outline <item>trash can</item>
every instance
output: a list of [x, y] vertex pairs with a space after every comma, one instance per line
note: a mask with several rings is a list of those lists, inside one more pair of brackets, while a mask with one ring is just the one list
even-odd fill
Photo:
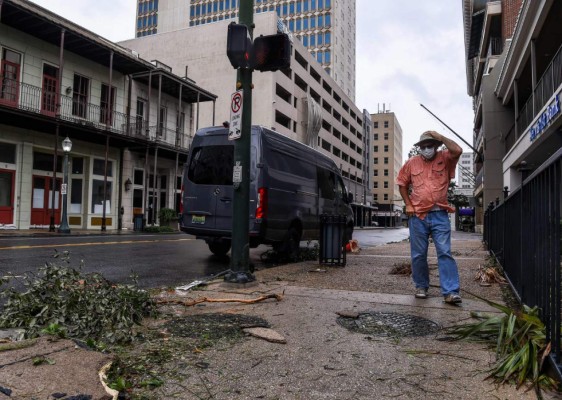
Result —
[[344, 247], [344, 238], [346, 227], [346, 215], [330, 215], [322, 214], [320, 217], [320, 241], [319, 256], [320, 264], [330, 265], [345, 266], [346, 264], [346, 253]]
[[144, 215], [142, 214], [134, 214], [133, 221], [133, 225], [134, 231], [142, 231], [144, 228]]

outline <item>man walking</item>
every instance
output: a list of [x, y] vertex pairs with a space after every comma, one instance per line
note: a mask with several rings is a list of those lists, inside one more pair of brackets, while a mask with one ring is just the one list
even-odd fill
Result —
[[[447, 196], [450, 179], [454, 178], [456, 165], [462, 153], [462, 148], [455, 142], [434, 131], [426, 131], [421, 135], [420, 139], [416, 144], [420, 149], [420, 155], [410, 158], [401, 169], [396, 180], [401, 195], [406, 205], [406, 213], [409, 217], [412, 275], [416, 290], [415, 298], [426, 299], [428, 295], [429, 283], [429, 270], [427, 257], [430, 235], [433, 239], [437, 253], [441, 292], [446, 303], [453, 304], [461, 303], [459, 277], [457, 265], [451, 254], [451, 228], [447, 212], [454, 212], [454, 208], [449, 205]], [[448, 150], [436, 151], [443, 143]]]

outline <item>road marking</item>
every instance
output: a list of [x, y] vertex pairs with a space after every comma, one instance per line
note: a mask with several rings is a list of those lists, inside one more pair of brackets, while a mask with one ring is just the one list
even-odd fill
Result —
[[[362, 254], [364, 255], [353, 255], [353, 257], [371, 257], [376, 258], [374, 257], [387, 258], [406, 258], [410, 259], [412, 257], [409, 255], [368, 255]], [[460, 257], [454, 256], [452, 257], [456, 260], [481, 260], [484, 258], [480, 257]], [[428, 256], [428, 258], [436, 259], [438, 257], [434, 256]]]
[[76, 243], [70, 244], [59, 244], [37, 245], [24, 245], [20, 246], [0, 247], [0, 250], [16, 250], [27, 249], [42, 248], [65, 247], [92, 246], [101, 245], [114, 245], [125, 244], [150, 243], [172, 241], [191, 241], [196, 239], [187, 238], [185, 239], [163, 240], [139, 240], [135, 241], [131, 240], [127, 241], [99, 242]]

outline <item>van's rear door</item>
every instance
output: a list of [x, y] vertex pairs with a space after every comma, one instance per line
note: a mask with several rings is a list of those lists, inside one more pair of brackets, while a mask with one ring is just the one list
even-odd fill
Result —
[[190, 160], [187, 169], [187, 181], [185, 186], [184, 209], [185, 217], [184, 222], [185, 227], [198, 228], [206, 230], [228, 231], [232, 230], [232, 208], [233, 194], [232, 179], [234, 159], [234, 145], [226, 139], [226, 135], [206, 136], [203, 141], [193, 144]]

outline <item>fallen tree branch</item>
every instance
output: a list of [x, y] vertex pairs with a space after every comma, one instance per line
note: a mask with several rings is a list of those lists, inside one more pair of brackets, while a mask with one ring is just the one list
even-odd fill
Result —
[[202, 297], [194, 300], [186, 301], [174, 299], [160, 299], [155, 302], [159, 305], [164, 304], [175, 304], [182, 305], [187, 307], [206, 302], [237, 302], [247, 304], [251, 304], [260, 302], [269, 299], [274, 299], [280, 302], [283, 298], [283, 295], [277, 294], [269, 294], [253, 299], [234, 299], [226, 298], [228, 299], [214, 298]]

